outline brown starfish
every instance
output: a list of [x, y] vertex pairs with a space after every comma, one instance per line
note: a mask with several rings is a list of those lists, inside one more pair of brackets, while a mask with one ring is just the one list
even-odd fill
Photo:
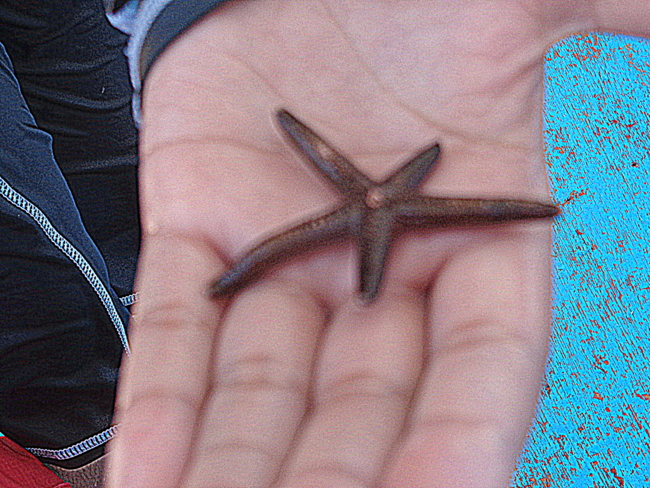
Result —
[[378, 294], [391, 242], [395, 233], [410, 228], [480, 225], [527, 219], [551, 218], [561, 211], [555, 205], [521, 200], [429, 197], [414, 192], [429, 173], [440, 152], [439, 144], [432, 145], [407, 162], [381, 183], [372, 181], [329, 144], [286, 110], [278, 110], [277, 117], [279, 124], [297, 147], [343, 195], [345, 201], [331, 212], [300, 224], [266, 240], [252, 249], [211, 287], [212, 296], [221, 297], [233, 294], [261, 276], [268, 268], [303, 251], [335, 240], [353, 236], [359, 240], [360, 255], [359, 292], [363, 302], [371, 302]]

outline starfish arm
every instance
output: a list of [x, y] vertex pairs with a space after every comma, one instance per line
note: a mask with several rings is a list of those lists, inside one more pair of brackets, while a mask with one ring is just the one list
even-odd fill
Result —
[[229, 270], [224, 273], [212, 286], [210, 290], [211, 294], [216, 297], [225, 297], [234, 293], [260, 278], [269, 268], [315, 246], [323, 245], [337, 239], [348, 237], [358, 226], [359, 214], [359, 207], [353, 206], [342, 207], [322, 216], [298, 225], [264, 241], [251, 250]]
[[532, 201], [499, 199], [494, 200], [457, 198], [441, 198], [421, 196], [403, 200], [393, 205], [398, 223], [404, 226], [440, 227], [447, 226], [482, 225], [519, 220], [551, 218], [560, 213], [560, 209], [553, 204], [541, 203]]
[[359, 237], [359, 294], [362, 301], [368, 303], [376, 298], [380, 290], [392, 238], [394, 223], [394, 214], [388, 209], [380, 209], [378, 210], [365, 212], [361, 222]]
[[436, 143], [426, 148], [413, 158], [409, 160], [399, 168], [381, 184], [381, 190], [387, 198], [394, 198], [409, 194], [414, 189], [418, 187], [430, 172], [434, 164], [438, 159], [440, 152], [440, 146]]
[[286, 110], [279, 110], [276, 115], [280, 126], [312, 164], [338, 189], [347, 197], [365, 198], [367, 190], [376, 184], [357, 169], [354, 165], [323, 139], [296, 118]]

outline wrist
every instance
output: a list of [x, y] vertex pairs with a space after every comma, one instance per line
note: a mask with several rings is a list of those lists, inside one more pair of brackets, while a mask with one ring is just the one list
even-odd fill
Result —
[[138, 13], [134, 29], [127, 50], [129, 61], [131, 78], [134, 88], [133, 110], [136, 122], [140, 123], [140, 105], [144, 82], [152, 66], [161, 54], [172, 42], [203, 17], [229, 0], [149, 0], [143, 2]]

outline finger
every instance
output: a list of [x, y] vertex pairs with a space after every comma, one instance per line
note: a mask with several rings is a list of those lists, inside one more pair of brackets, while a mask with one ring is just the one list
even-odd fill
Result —
[[411, 488], [435, 486], [471, 488], [502, 488], [507, 486], [534, 412], [546, 355], [550, 320], [549, 232], [544, 224], [531, 224], [489, 242], [458, 252], [446, 265], [435, 283], [431, 309], [431, 361], [425, 374], [404, 444], [389, 470], [386, 486]]
[[371, 306], [362, 306], [357, 302], [351, 302], [335, 314], [325, 337], [316, 373], [316, 384], [312, 408], [300, 434], [280, 486], [285, 487], [308, 487], [335, 486], [339, 488], [370, 486], [379, 476], [387, 456], [401, 430], [419, 374], [423, 351], [422, 340], [424, 305], [420, 294], [409, 291], [399, 295], [386, 292]]
[[243, 293], [231, 304], [224, 322], [218, 348], [215, 385], [205, 408], [190, 473], [184, 486], [195, 488], [204, 488], [218, 486], [239, 486], [254, 487], [269, 486], [276, 476], [305, 411], [307, 394], [318, 339], [326, 319], [326, 313], [320, 303], [295, 285], [279, 284], [267, 279]]
[[219, 308], [207, 293], [210, 282], [219, 272], [218, 261], [210, 248], [200, 242], [177, 236], [156, 234], [145, 240], [138, 272], [138, 288], [140, 296], [130, 330], [132, 353], [123, 370], [118, 393], [118, 419], [121, 424], [117, 440], [111, 447], [112, 468], [109, 474], [109, 486], [116, 488], [176, 487], [184, 468], [198, 415], [209, 383], [210, 361], [219, 315]]

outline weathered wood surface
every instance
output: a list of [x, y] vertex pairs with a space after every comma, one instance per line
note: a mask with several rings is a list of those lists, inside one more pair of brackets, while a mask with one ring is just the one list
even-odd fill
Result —
[[563, 214], [556, 222], [556, 275], [555, 326], [547, 372], [547, 384], [543, 391], [539, 412], [511, 486], [518, 488], [650, 488], [650, 41], [635, 38], [594, 34], [564, 40], [548, 52], [546, 131], [549, 171], [555, 199], [562, 207]]

